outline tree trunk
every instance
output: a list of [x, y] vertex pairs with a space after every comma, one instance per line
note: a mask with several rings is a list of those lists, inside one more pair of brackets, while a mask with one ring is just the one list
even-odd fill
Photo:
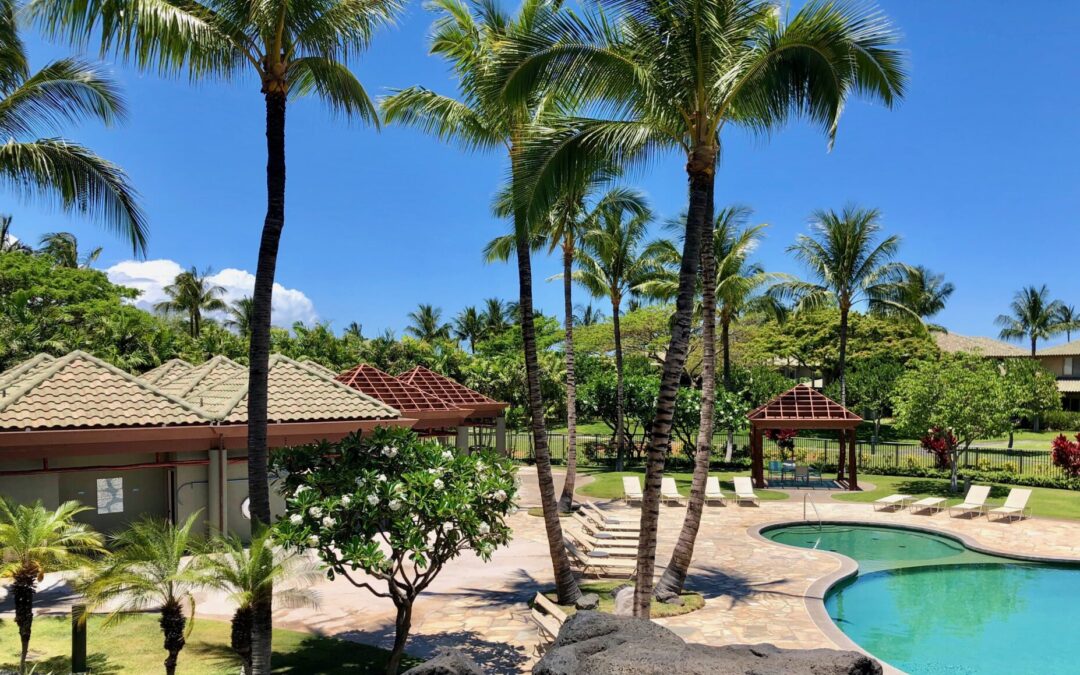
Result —
[[569, 233], [565, 238], [563, 249], [564, 324], [565, 336], [564, 342], [566, 378], [567, 442], [567, 464], [562, 493], [559, 503], [559, 512], [568, 512], [572, 511], [576, 479], [576, 386], [573, 337], [572, 269], [574, 249], [574, 238]]
[[648, 618], [650, 614], [659, 512], [660, 487], [667, 454], [670, 449], [670, 435], [676, 398], [689, 346], [697, 273], [700, 260], [701, 234], [709, 205], [709, 197], [713, 183], [717, 151], [714, 146], [696, 147], [688, 159], [689, 204], [680, 271], [676, 308], [671, 325], [671, 337], [665, 354], [656, 413], [653, 421], [647, 455], [646, 475], [642, 501], [634, 601], [634, 616]]
[[663, 602], [678, 598], [683, 590], [692, 559], [704, 505], [704, 492], [709, 470], [714, 427], [716, 370], [715, 345], [716, 271], [715, 249], [711, 244], [713, 237], [713, 209], [712, 186], [710, 186], [707, 210], [701, 234], [700, 260], [703, 283], [702, 308], [702, 383], [699, 427], [695, 448], [695, 464], [687, 510], [682, 528], [670, 561], [657, 584], [654, 595]]
[[534, 453], [546, 533], [552, 564], [559, 604], [574, 604], [581, 594], [572, 570], [564, 544], [551, 470], [551, 463], [541, 390], [534, 321], [531, 279], [531, 267], [530, 234], [527, 220], [522, 208], [518, 207], [515, 213], [515, 235], [518, 270], [519, 292], [519, 310], [526, 371], [528, 410], [530, 414]]
[[21, 566], [14, 574], [11, 588], [15, 609], [15, 621], [18, 628], [21, 645], [19, 673], [26, 673], [26, 662], [32, 629], [33, 617], [32, 607], [38, 573], [36, 567]]
[[1008, 443], [1007, 448], [1012, 450], [1014, 443], [1014, 429], [1010, 428], [1008, 436]]
[[840, 404], [846, 407], [846, 353], [848, 333], [848, 328], [849, 308], [846, 302], [842, 300], [840, 308], [839, 365], [840, 388], [841, 388]]
[[253, 616], [252, 607], [248, 605], [237, 609], [234, 613], [231, 623], [231, 647], [241, 659], [243, 675], [251, 675], [252, 669], [251, 659], [252, 655], [252, 622]]
[[950, 470], [950, 492], [954, 493], [958, 492], [958, 463], [959, 451], [952, 451], [950, 454], [951, 463]]
[[[731, 316], [729, 312], [725, 310], [721, 314], [721, 343], [723, 363], [723, 384], [726, 393], [731, 391], [730, 333]], [[726, 434], [726, 441], [724, 461], [729, 464], [733, 460], [734, 440], [734, 429], [728, 428]], [[714, 216], [710, 213], [710, 220]]]
[[616, 392], [616, 430], [615, 434], [617, 455], [615, 470], [621, 472], [625, 467], [625, 433], [624, 400], [623, 355], [621, 338], [620, 313], [621, 299], [616, 292], [612, 294], [613, 323], [617, 385]]
[[411, 617], [412, 605], [411, 601], [404, 601], [408, 603], [397, 606], [395, 625], [395, 641], [390, 656], [387, 662], [386, 675], [397, 675], [411, 626]]
[[[286, 95], [281, 92], [269, 92], [265, 94], [266, 112], [267, 162], [267, 210], [260, 243], [255, 283], [252, 296], [252, 324], [249, 351], [248, 419], [248, 485], [252, 533], [268, 526], [271, 522], [268, 479], [267, 398], [272, 295], [280, 237], [284, 224], [285, 184], [286, 180], [285, 139]], [[252, 667], [254, 675], [269, 675], [271, 668], [272, 594], [268, 593], [264, 600], [254, 605], [252, 628]]]
[[178, 657], [185, 644], [185, 636], [186, 619], [183, 614], [181, 605], [174, 601], [165, 604], [160, 611], [161, 615], [159, 623], [164, 639], [163, 646], [168, 655], [164, 663], [166, 675], [175, 675]]

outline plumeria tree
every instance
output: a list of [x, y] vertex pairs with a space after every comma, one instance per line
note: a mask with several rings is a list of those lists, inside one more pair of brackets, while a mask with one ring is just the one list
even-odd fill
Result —
[[326, 566], [330, 579], [340, 576], [382, 598], [391, 599], [396, 609], [396, 638], [386, 672], [396, 674], [410, 629], [412, 604], [442, 570], [446, 563], [470, 550], [485, 561], [512, 537], [505, 518], [513, 507], [515, 488], [512, 466], [507, 459], [484, 451], [462, 456], [434, 442], [423, 440], [407, 429], [378, 429], [365, 436], [353, 435], [337, 443], [321, 443], [284, 450], [274, 455], [274, 469], [285, 476], [281, 482], [287, 514], [275, 525], [278, 540], [296, 549], [314, 549]]

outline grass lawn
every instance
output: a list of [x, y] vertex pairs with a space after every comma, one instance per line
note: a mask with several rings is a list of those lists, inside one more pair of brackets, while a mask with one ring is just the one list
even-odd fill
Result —
[[[1042, 431], [1038, 432], [1028, 431], [1017, 431], [1014, 435], [1014, 449], [1051, 451], [1051, 444], [1054, 438], [1063, 433], [1059, 431]], [[999, 438], [978, 440], [972, 444], [977, 447], [991, 443], [995, 446], [1006, 447], [1008, 440], [1007, 435]], [[1073, 438], [1076, 432], [1064, 432], [1067, 437]]]
[[[942, 479], [871, 475], [860, 474], [859, 478], [874, 484], [876, 489], [869, 491], [837, 494], [833, 495], [833, 499], [854, 502], [869, 502], [891, 494], [908, 494], [919, 497], [936, 496], [949, 498], [949, 504], [961, 503], [963, 495], [949, 493], [949, 480]], [[1033, 515], [1047, 517], [1073, 519], [1080, 519], [1080, 492], [1065, 490], [1034, 487], [1029, 503]], [[1011, 486], [1004, 484], [993, 484], [990, 501], [996, 506], [1003, 504]]]
[[[704, 606], [704, 599], [700, 593], [685, 591], [681, 594], [683, 605], [678, 605], [662, 603], [653, 598], [651, 605], [650, 615], [654, 618], [661, 618], [681, 615], [697, 610]], [[583, 593], [595, 593], [600, 597], [599, 612], [614, 613], [615, 608], [613, 591], [617, 588], [626, 585], [634, 585], [625, 581], [605, 581], [585, 582], [580, 584], [580, 588]], [[573, 606], [559, 605], [567, 615], [572, 615], [577, 611]], [[555, 603], [557, 596], [553, 590], [544, 594]]]
[[[613, 432], [611, 428], [606, 424], [602, 422], [594, 422], [590, 423], [579, 423], [576, 427], [576, 434], [595, 435], [607, 437], [611, 436]], [[567, 429], [565, 426], [549, 428], [550, 433], [563, 434], [567, 433]]]
[[[161, 673], [165, 656], [157, 615], [138, 614], [117, 625], [105, 628], [100, 617], [90, 617], [87, 630], [88, 663], [94, 675], [110, 675], [116, 673]], [[275, 629], [273, 637], [273, 672], [294, 675], [313, 673], [382, 675], [389, 652], [375, 647], [293, 631]], [[228, 646], [230, 641], [230, 626], [227, 622], [198, 619], [178, 660], [178, 674], [183, 675], [232, 675], [239, 672], [239, 661]], [[30, 645], [30, 662], [35, 666], [34, 675], [57, 675], [70, 673], [71, 624], [69, 617], [35, 617]], [[19, 651], [18, 631], [13, 619], [2, 619], [0, 623], [0, 671], [17, 671]], [[407, 657], [403, 669], [420, 663]]]
[[[587, 473], [592, 476], [594, 481], [583, 487], [578, 488], [577, 492], [586, 496], [604, 499], [615, 499], [623, 497], [622, 476], [635, 476], [640, 478], [643, 485], [644, 479], [644, 470], [637, 471], [615, 472], [598, 470], [592, 471], [585, 467], [581, 473]], [[723, 491], [728, 494], [732, 494], [734, 490], [732, 479], [737, 475], [749, 475], [748, 472], [719, 471], [709, 473], [718, 477]], [[680, 493], [684, 496], [689, 496], [692, 473], [681, 473], [665, 473], [665, 476], [674, 477]], [[755, 490], [761, 500], [779, 500], [788, 499], [787, 493], [765, 490]]]

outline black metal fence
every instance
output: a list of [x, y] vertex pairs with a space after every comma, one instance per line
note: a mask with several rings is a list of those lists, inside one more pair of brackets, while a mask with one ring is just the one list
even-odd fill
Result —
[[[1062, 469], [1053, 465], [1050, 451], [983, 447], [973, 447], [959, 455], [959, 468], [986, 471], [1001, 471], [1014, 474], [1059, 479], [1067, 476]], [[898, 470], [935, 467], [935, 456], [914, 442], [880, 442], [858, 441], [857, 446], [859, 471], [892, 473]], [[829, 468], [837, 465], [840, 447], [838, 439], [796, 437], [794, 453], [797, 462]], [[616, 458], [609, 435], [577, 434], [578, 461], [584, 463], [612, 464]], [[514, 460], [528, 462], [534, 459], [532, 434], [528, 432], [507, 432], [507, 449]], [[567, 438], [565, 433], [549, 433], [549, 449], [553, 463], [565, 464], [567, 453]], [[748, 458], [750, 438], [744, 433], [734, 435], [735, 458]], [[690, 464], [692, 460], [680, 441], [673, 441], [670, 462]], [[726, 435], [717, 435], [714, 440], [714, 458], [722, 459], [727, 440]], [[782, 459], [780, 451], [773, 443], [765, 442], [765, 461]], [[640, 447], [630, 449], [628, 461], [642, 460], [643, 451]]]

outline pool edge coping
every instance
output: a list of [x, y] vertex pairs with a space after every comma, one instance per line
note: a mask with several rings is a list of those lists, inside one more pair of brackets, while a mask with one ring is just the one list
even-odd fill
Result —
[[[858, 572], [858, 563], [846, 555], [830, 551], [817, 551], [840, 562], [840, 569], [814, 580], [803, 594], [803, 602], [813, 622], [822, 633], [838, 647], [859, 652], [879, 662], [882, 666], [884, 675], [907, 675], [906, 671], [901, 670], [858, 645], [833, 622], [826, 609], [824, 602], [827, 592], [833, 587], [856, 576]], [[856, 519], [822, 519], [817, 522], [822, 525], [855, 525], [882, 528], [891, 528], [941, 536], [957, 541], [970, 550], [988, 555], [1028, 562], [1067, 563], [1080, 564], [1080, 558], [1059, 556], [1039, 556], [1009, 553], [983, 545], [968, 535], [920, 525], [896, 524]], [[751, 526], [746, 530], [752, 539], [771, 544], [804, 550], [813, 550], [773, 541], [764, 536], [763, 532], [787, 526], [807, 524], [805, 520], [780, 520]]]

